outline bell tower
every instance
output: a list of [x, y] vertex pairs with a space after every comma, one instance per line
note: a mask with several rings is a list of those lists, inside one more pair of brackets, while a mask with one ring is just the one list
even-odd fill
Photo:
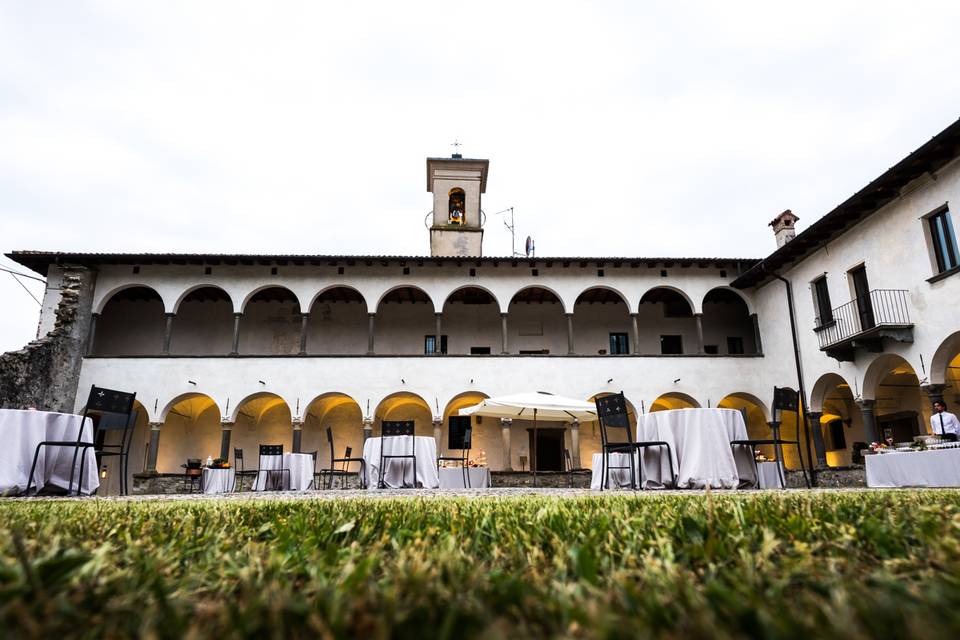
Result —
[[433, 217], [430, 229], [430, 242], [431, 256], [447, 256], [478, 257], [482, 255], [481, 194], [485, 193], [489, 161], [485, 159], [465, 159], [457, 152], [449, 158], [427, 158], [427, 191], [433, 194]]

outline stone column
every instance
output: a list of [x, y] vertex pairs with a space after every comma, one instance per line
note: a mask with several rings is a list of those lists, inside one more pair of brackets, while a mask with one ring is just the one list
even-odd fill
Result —
[[294, 416], [292, 419], [292, 427], [293, 431], [292, 438], [292, 453], [300, 453], [302, 448], [302, 425], [303, 427], [302, 419], [298, 416]]
[[234, 313], [234, 319], [233, 336], [231, 356], [237, 356], [239, 352], [240, 328], [240, 321], [243, 313]]
[[632, 350], [632, 354], [639, 354], [639, 341], [638, 318], [638, 313], [630, 313]]
[[96, 326], [99, 315], [98, 313], [91, 314], [91, 318], [87, 340], [86, 351], [86, 355], [91, 355], [93, 352], [95, 340]]
[[871, 399], [863, 399], [856, 402], [861, 411], [865, 433], [865, 437], [868, 443], [880, 441], [878, 435], [875, 415], [874, 411], [876, 401]]
[[702, 322], [702, 313], [698, 313], [694, 315], [696, 325], [697, 335], [697, 354], [704, 354], [704, 344]]
[[760, 330], [759, 327], [758, 317], [756, 313], [750, 314], [750, 316], [752, 323], [755, 341], [755, 353], [759, 355], [763, 353]]
[[441, 344], [442, 322], [442, 313], [435, 313], [435, 332], [434, 355], [439, 355], [442, 353]]
[[162, 355], [169, 355], [172, 336], [174, 313], [164, 313], [165, 321], [163, 338]]
[[580, 445], [579, 430], [580, 424], [578, 420], [574, 420], [570, 423], [571, 443], [571, 456], [572, 466], [575, 470], [581, 468], [580, 451]]
[[501, 331], [502, 343], [501, 354], [506, 355], [509, 353], [508, 348], [508, 321], [507, 323], [508, 313], [500, 313], [501, 321]]
[[307, 355], [307, 335], [308, 329], [309, 313], [301, 313], [301, 319], [300, 336], [299, 351], [298, 355], [303, 356]]
[[502, 460], [503, 458], [502, 470], [507, 471], [512, 471], [511, 437], [512, 419], [506, 418], [500, 419], [501, 425], [502, 447]]
[[369, 417], [364, 417], [362, 421], [362, 425], [363, 439], [364, 443], [365, 441], [372, 437], [373, 429], [373, 419]]
[[432, 424], [433, 428], [433, 434], [436, 444], [438, 454], [439, 456], [442, 449], [442, 431], [443, 421], [441, 416], [433, 416]]
[[150, 437], [147, 461], [145, 472], [148, 474], [157, 474], [157, 462], [158, 452], [162, 422], [149, 422], [150, 433]]
[[567, 313], [566, 316], [567, 324], [568, 346], [568, 355], [574, 355], [575, 353], [574, 339], [573, 322], [573, 313]]
[[221, 419], [221, 439], [220, 458], [229, 461], [230, 447], [231, 443], [232, 429], [235, 423], [226, 419]]
[[827, 468], [825, 444], [822, 431], [822, 426], [820, 420], [822, 416], [822, 412], [807, 412], [810, 427], [813, 437], [816, 460], [816, 466], [819, 468]]
[[368, 313], [368, 346], [367, 355], [374, 355], [374, 333], [375, 317], [375, 313]]

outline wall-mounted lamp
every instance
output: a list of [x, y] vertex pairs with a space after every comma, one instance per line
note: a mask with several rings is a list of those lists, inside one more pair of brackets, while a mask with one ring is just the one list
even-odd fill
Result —
[[607, 384], [608, 384], [612, 383], [614, 379], [612, 378], [611, 378], [607, 380]]
[[262, 380], [257, 381], [262, 385], [266, 386], [266, 382]]
[[102, 466], [100, 472], [100, 478], [102, 479], [106, 479], [107, 475], [107, 466]]
[[678, 378], [674, 380], [673, 383], [676, 384], [682, 379], [680, 378]]
[[402, 378], [401, 379], [401, 383], [404, 384], [405, 384], [405, 380]]
[[192, 380], [188, 380], [188, 383], [194, 386], [197, 386], [197, 384], [196, 382]]
[[470, 380], [470, 384], [473, 384], [474, 383], [474, 379], [471, 378]]

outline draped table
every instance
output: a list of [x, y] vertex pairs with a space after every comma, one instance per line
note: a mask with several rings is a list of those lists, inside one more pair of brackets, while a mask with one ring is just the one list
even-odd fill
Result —
[[[418, 485], [424, 488], [437, 488], [441, 485], [436, 463], [437, 454], [436, 443], [434, 437], [418, 436], [392, 436], [384, 438], [380, 437], [368, 438], [364, 444], [363, 451], [367, 476], [365, 485], [370, 489], [376, 489], [379, 477], [381, 446], [385, 455], [405, 455], [415, 451], [416, 457], [416, 475]], [[413, 461], [409, 459], [389, 459], [385, 461], [384, 483], [390, 488], [401, 488], [404, 484], [404, 477], [409, 484], [413, 479]]]
[[[454, 489], [467, 488], [464, 482], [463, 468], [457, 467], [439, 468], [439, 487], [442, 489]], [[485, 467], [468, 467], [468, 471], [470, 484], [469, 488], [489, 488], [491, 484], [490, 470]]]
[[[677, 488], [719, 488], [730, 489], [742, 486], [756, 486], [757, 482], [753, 461], [748, 447], [738, 447], [735, 455], [729, 442], [748, 438], [747, 430], [741, 412], [733, 409], [711, 408], [707, 409], [680, 409], [654, 412], [638, 416], [637, 441], [664, 441], [670, 444], [674, 468], [678, 476]], [[642, 450], [644, 488], [662, 488], [670, 482], [668, 461], [664, 447], [650, 447]]]
[[[267, 486], [268, 471], [275, 471], [279, 474], [282, 488], [286, 490], [303, 491], [310, 488], [314, 480], [314, 460], [312, 454], [298, 453], [285, 453], [281, 456], [277, 455], [263, 456], [259, 459], [260, 468], [255, 479], [253, 486], [253, 491], [264, 491]], [[284, 470], [289, 470], [289, 475]]]
[[[607, 484], [603, 489], [620, 488], [630, 488], [630, 468], [610, 468], [608, 474]], [[594, 453], [592, 457], [592, 472], [590, 489], [600, 490], [602, 482], [603, 453]], [[609, 453], [609, 462], [612, 467], [629, 467], [629, 454], [623, 453]], [[634, 472], [639, 475], [639, 457], [634, 454]], [[635, 479], [640, 482], [639, 476]]]
[[235, 488], [235, 470], [232, 468], [216, 468], [204, 467], [202, 473], [202, 478], [201, 482], [202, 488], [204, 494], [213, 494], [232, 493]]
[[[8, 409], [0, 409], [0, 495], [25, 491], [37, 444], [47, 440], [76, 441], [83, 418], [78, 415], [52, 412]], [[72, 447], [41, 447], [32, 484], [39, 491], [49, 484], [67, 490], [71, 473], [71, 467], [76, 449]], [[82, 476], [83, 494], [90, 494], [99, 487], [96, 459], [91, 449], [88, 453], [82, 470], [81, 461], [82, 449], [76, 458], [74, 489]], [[83, 429], [83, 441], [90, 442], [92, 438], [93, 426], [89, 418]]]
[[873, 454], [864, 456], [866, 471], [867, 486], [879, 488], [906, 487], [960, 487], [960, 448], [946, 448], [919, 452], [892, 452], [880, 454]]

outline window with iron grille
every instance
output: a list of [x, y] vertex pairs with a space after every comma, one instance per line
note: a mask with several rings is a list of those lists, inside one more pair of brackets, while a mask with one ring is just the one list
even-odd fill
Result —
[[609, 336], [610, 354], [616, 355], [629, 354], [629, 342], [627, 333], [610, 333]]

